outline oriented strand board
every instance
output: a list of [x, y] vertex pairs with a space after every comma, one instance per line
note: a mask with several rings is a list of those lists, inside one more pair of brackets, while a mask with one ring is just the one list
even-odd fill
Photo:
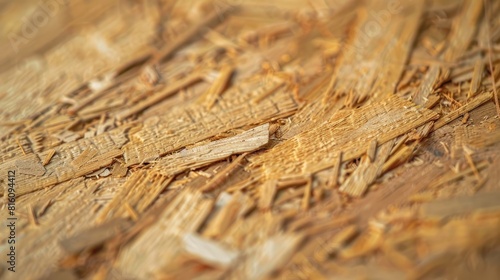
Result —
[[[498, 87], [500, 75], [500, 1], [488, 0], [391, 1], [373, 0], [252, 0], [118, 1], [114, 0], [34, 1], [0, 1], [0, 180], [0, 221], [16, 224], [15, 230], [0, 229], [0, 279], [433, 279], [500, 279], [500, 210], [499, 206], [500, 114]], [[15, 237], [16, 273], [6, 258]]]

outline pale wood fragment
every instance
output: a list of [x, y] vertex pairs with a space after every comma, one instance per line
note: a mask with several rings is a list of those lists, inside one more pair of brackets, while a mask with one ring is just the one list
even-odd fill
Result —
[[19, 173], [24, 174], [37, 176], [41, 176], [45, 174], [46, 170], [43, 165], [39, 161], [38, 157], [35, 156], [25, 160], [18, 160], [14, 163]]
[[50, 149], [52, 150], [49, 150], [47, 154], [46, 154], [42, 163], [43, 166], [47, 165], [55, 154], [56, 153], [55, 149]]
[[405, 163], [412, 157], [413, 153], [417, 146], [417, 142], [407, 145], [400, 146], [400, 148], [391, 155], [389, 159], [385, 162], [382, 168], [382, 173], [384, 173], [400, 165]]
[[372, 162], [376, 159], [375, 158], [377, 149], [377, 140], [375, 139], [373, 139], [370, 143], [368, 147], [367, 153], [366, 153], [371, 163]]
[[126, 167], [121, 163], [118, 162], [113, 165], [113, 168], [111, 172], [113, 176], [118, 177], [124, 177], [127, 175], [128, 169], [127, 167]]
[[239, 255], [237, 251], [226, 248], [221, 244], [201, 237], [193, 233], [189, 233], [183, 237], [184, 247], [187, 252], [192, 255], [195, 256], [207, 264], [214, 265], [218, 267], [226, 267], [232, 264], [236, 260]]
[[234, 172], [235, 169], [239, 167], [244, 158], [248, 155], [248, 152], [247, 152], [240, 155], [228, 165], [223, 169], [218, 172], [200, 189], [202, 192], [206, 192], [211, 191], [217, 187]]
[[84, 151], [70, 163], [76, 168], [80, 168], [81, 167], [97, 155], [97, 150], [92, 149], [88, 149]]
[[[257, 127], [253, 128], [235, 136], [213, 141], [207, 144], [191, 148], [184, 149], [179, 152], [161, 159], [155, 167], [155, 171], [162, 175], [169, 176], [174, 175], [187, 169], [194, 169], [226, 158], [234, 154], [254, 151], [261, 148], [269, 142], [269, 124], [264, 124]], [[228, 171], [232, 171], [240, 164], [244, 157], [241, 157], [233, 163]], [[222, 179], [221, 174], [211, 181], [216, 183]]]
[[272, 208], [274, 199], [276, 194], [277, 189], [276, 191], [277, 184], [276, 180], [270, 180], [265, 183], [261, 184], [259, 191], [259, 197], [258, 206], [260, 210], [267, 211], [271, 209]]
[[216, 215], [209, 223], [206, 230], [204, 231], [203, 235], [212, 238], [216, 238], [220, 237], [226, 233], [231, 226], [237, 219], [242, 217], [248, 211], [248, 207], [253, 204], [253, 200], [247, 195], [240, 192], [236, 192], [231, 198], [231, 199]]
[[387, 159], [388, 159], [394, 143], [394, 139], [381, 145], [377, 150], [377, 158], [372, 163], [367, 157], [363, 157], [360, 164], [350, 177], [343, 183], [339, 189], [340, 192], [348, 194], [354, 197], [358, 197], [363, 196], [369, 186], [381, 175], [384, 170], [384, 166]]
[[222, 93], [225, 89], [231, 77], [234, 70], [233, 66], [226, 65], [222, 67], [222, 68], [218, 74], [217, 78], [205, 94], [200, 97], [200, 101], [207, 109], [211, 109], [217, 100], [217, 99]]

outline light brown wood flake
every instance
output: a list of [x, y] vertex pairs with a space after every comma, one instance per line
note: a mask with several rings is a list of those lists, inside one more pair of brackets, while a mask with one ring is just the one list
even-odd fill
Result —
[[98, 154], [97, 150], [93, 149], [89, 149], [85, 150], [71, 162], [71, 166], [72, 164], [74, 168], [79, 168], [81, 167], [88, 162]]
[[282, 177], [278, 180], [276, 184], [278, 189], [281, 190], [291, 187], [303, 185], [307, 184], [309, 180], [309, 176], [305, 175], [293, 176], [286, 176]]
[[378, 148], [377, 153], [378, 155], [374, 162], [371, 162], [367, 157], [363, 157], [360, 164], [350, 177], [343, 183], [339, 189], [339, 191], [350, 195], [354, 197], [359, 197], [363, 195], [366, 191], [369, 186], [381, 175], [384, 170], [384, 165], [389, 156], [395, 140], [391, 140], [383, 144]]
[[423, 192], [415, 194], [409, 197], [408, 200], [410, 202], [418, 203], [431, 201], [435, 199], [436, 197], [435, 193], [431, 191], [426, 191], [428, 192]]
[[126, 176], [128, 172], [128, 168], [123, 165], [122, 163], [116, 162], [113, 166], [111, 173], [114, 177], [124, 177]]
[[153, 88], [159, 81], [161, 77], [158, 71], [154, 66], [148, 65], [143, 70], [140, 76], [140, 78], [141, 82], [149, 88]]
[[410, 160], [417, 146], [418, 142], [416, 142], [406, 145], [402, 145], [398, 150], [394, 151], [392, 155], [390, 157], [384, 164], [382, 168], [382, 173], [384, 173], [400, 165], [405, 163], [409, 160]]
[[339, 184], [339, 179], [342, 162], [342, 151], [339, 151], [337, 155], [338, 156], [335, 156], [336, 161], [334, 163], [331, 169], [329, 178], [328, 179], [328, 188], [332, 189], [336, 188]]
[[258, 206], [260, 210], [267, 211], [271, 209], [273, 205], [274, 200], [277, 190], [276, 191], [277, 184], [276, 180], [271, 180], [261, 184], [261, 185], [259, 189], [259, 197]]
[[432, 95], [428, 97], [427, 100], [423, 106], [424, 108], [431, 109], [439, 103], [441, 99], [441, 97], [437, 95]]
[[38, 153], [42, 151], [44, 147], [43, 142], [44, 138], [44, 134], [40, 132], [33, 132], [28, 135], [28, 138], [31, 143], [32, 148], [34, 152]]
[[213, 219], [208, 222], [207, 228], [204, 232], [203, 235], [210, 238], [216, 238], [221, 236], [226, 233], [227, 229], [239, 218], [246, 212], [245, 205], [248, 205], [251, 199], [246, 195], [240, 192], [236, 192], [230, 199], [230, 200], [216, 215]]
[[217, 187], [233, 173], [241, 164], [243, 160], [248, 154], [249, 153], [242, 153], [244, 154], [239, 155], [236, 159], [224, 168], [218, 172], [200, 189], [202, 192], [206, 192], [211, 191]]
[[[204, 145], [184, 149], [179, 152], [161, 159], [155, 168], [155, 171], [166, 176], [174, 175], [185, 170], [197, 168], [226, 158], [234, 154], [243, 153], [254, 151], [259, 149], [268, 143], [269, 139], [269, 124], [263, 124], [232, 137], [225, 138], [210, 142]], [[241, 157], [231, 165], [232, 170], [239, 166], [244, 157]], [[212, 181], [220, 180], [220, 174], [216, 179], [212, 179]]]
[[467, 111], [467, 113], [465, 113], [461, 121], [463, 123], [461, 124], [466, 124], [468, 121], [470, 117], [470, 115]]
[[218, 267], [227, 267], [233, 263], [237, 258], [239, 256], [239, 252], [226, 248], [221, 244], [204, 238], [193, 233], [189, 233], [183, 237], [184, 247], [187, 252], [188, 253], [200, 259], [204, 263], [217, 266]]
[[114, 158], [121, 156], [123, 153], [122, 151], [118, 149], [114, 149], [99, 155], [86, 162], [86, 163], [82, 165], [80, 169], [76, 170], [75, 173], [77, 177], [85, 175], [91, 172], [110, 165], [112, 164]]
[[43, 165], [39, 161], [38, 157], [36, 156], [28, 159], [22, 160], [16, 160], [15, 163], [16, 168], [19, 173], [24, 174], [38, 176], [43, 176], [46, 172], [46, 170]]
[[371, 163], [372, 162], [376, 159], [375, 158], [377, 149], [377, 140], [375, 139], [373, 139], [370, 143], [368, 147], [367, 153], [366, 153]]
[[216, 79], [206, 93], [200, 97], [200, 101], [207, 109], [211, 109], [217, 100], [217, 99], [223, 92], [227, 86], [230, 79], [234, 70], [233, 66], [226, 65], [221, 68], [218, 74]]
[[415, 134], [414, 135], [410, 135], [409, 137], [410, 141], [412, 139], [419, 141], [422, 141], [422, 139], [426, 138], [432, 131], [434, 124], [433, 120], [423, 125], [417, 129]]
[[99, 221], [103, 221], [117, 217], [121, 217], [138, 216], [144, 212], [158, 197], [172, 181], [173, 177], [167, 177], [156, 174], [153, 172], [141, 170], [133, 173], [121, 187], [120, 189], [109, 203], [100, 212], [100, 214], [97, 220]]
[[56, 151], [55, 149], [50, 149], [52, 150], [49, 150], [45, 156], [43, 161], [42, 164], [44, 166], [48, 164], [54, 155], [55, 155]]

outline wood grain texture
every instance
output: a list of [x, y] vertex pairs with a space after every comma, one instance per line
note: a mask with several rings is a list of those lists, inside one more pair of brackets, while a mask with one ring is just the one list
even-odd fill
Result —
[[500, 11], [500, 1], [487, 0], [391, 1], [372, 0], [184, 1], [147, 0], [137, 1], [95, 0], [37, 1], [0, 1], [0, 85], [0, 220], [9, 222], [13, 191], [16, 196], [16, 273], [10, 272], [6, 257], [10, 250], [8, 228], [0, 228], [0, 279], [477, 279], [499, 279], [500, 221], [499, 199], [500, 125], [497, 96], [500, 73]]

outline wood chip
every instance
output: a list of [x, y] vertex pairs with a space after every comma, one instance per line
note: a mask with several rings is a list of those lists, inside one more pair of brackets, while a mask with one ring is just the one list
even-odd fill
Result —
[[370, 143], [367, 151], [367, 155], [370, 160], [370, 162], [373, 162], [375, 159], [377, 148], [377, 140], [375, 139], [373, 139]]
[[24, 174], [38, 176], [43, 176], [46, 172], [46, 170], [43, 165], [39, 162], [38, 157], [31, 157], [31, 159], [22, 160], [18, 160], [14, 163], [19, 173]]
[[[194, 169], [226, 158], [234, 154], [254, 151], [259, 149], [268, 143], [269, 139], [269, 133], [268, 128], [269, 124], [264, 124], [244, 132], [235, 136], [213, 141], [205, 145], [182, 150], [179, 152], [165, 158], [160, 161], [155, 169], [158, 173], [167, 176], [175, 175], [187, 169]], [[237, 159], [228, 171], [231, 172], [240, 164], [244, 157]], [[210, 181], [216, 183], [229, 175], [220, 175]]]
[[54, 155], [55, 155], [56, 151], [55, 149], [50, 149], [52, 150], [49, 150], [45, 156], [43, 161], [42, 164], [44, 166], [48, 164]]
[[233, 67], [226, 65], [220, 71], [215, 81], [206, 93], [200, 98], [202, 102], [207, 109], [211, 109], [215, 103], [217, 99], [222, 93], [225, 89], [231, 77], [234, 70]]
[[219, 267], [226, 267], [236, 260], [239, 254], [237, 251], [231, 250], [222, 246], [222, 245], [210, 240], [205, 239], [197, 235], [193, 234], [188, 234], [183, 237], [184, 247], [187, 252], [195, 256], [201, 260], [205, 263]]
[[88, 149], [84, 151], [78, 156], [70, 163], [76, 168], [80, 168], [81, 167], [88, 162], [98, 154], [97, 150], [92, 149]]

